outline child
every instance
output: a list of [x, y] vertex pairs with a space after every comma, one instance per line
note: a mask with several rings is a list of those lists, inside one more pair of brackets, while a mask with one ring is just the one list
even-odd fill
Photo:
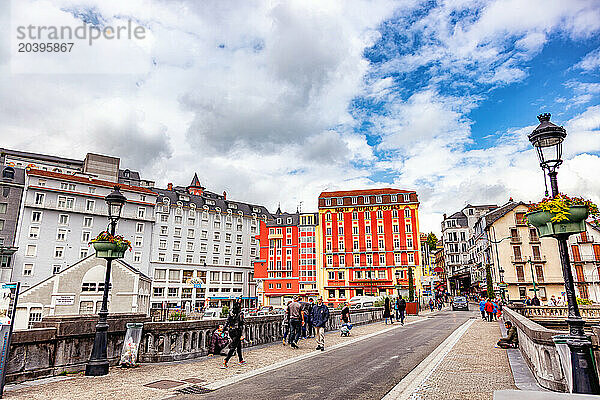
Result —
[[209, 348], [209, 355], [225, 355], [227, 354], [221, 354], [222, 350], [229, 345], [229, 339], [227, 335], [224, 331], [224, 325], [220, 324], [211, 336]]

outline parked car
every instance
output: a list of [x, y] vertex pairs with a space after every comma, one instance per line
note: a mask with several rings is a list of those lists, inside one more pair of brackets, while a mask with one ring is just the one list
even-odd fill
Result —
[[204, 313], [202, 319], [205, 320], [210, 320], [221, 319], [221, 315], [222, 309], [220, 308], [209, 308], [204, 311]]
[[468, 311], [468, 301], [466, 297], [462, 296], [454, 296], [452, 300], [452, 310], [455, 311], [459, 309], [462, 310]]
[[349, 301], [351, 310], [352, 309], [358, 309], [370, 307], [373, 307], [377, 298], [378, 297], [372, 296], [353, 296]]

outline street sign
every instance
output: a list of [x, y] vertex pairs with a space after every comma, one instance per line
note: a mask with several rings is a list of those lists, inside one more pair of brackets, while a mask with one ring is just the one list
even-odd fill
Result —
[[0, 398], [2, 397], [5, 383], [6, 368], [10, 355], [10, 345], [16, 312], [19, 290], [19, 283], [5, 283], [0, 286], [0, 319]]
[[508, 286], [508, 284], [504, 283], [499, 283], [498, 287], [499, 286], [501, 288], [507, 288]]

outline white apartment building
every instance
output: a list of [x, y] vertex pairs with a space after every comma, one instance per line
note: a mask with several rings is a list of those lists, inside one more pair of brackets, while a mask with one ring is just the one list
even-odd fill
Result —
[[181, 308], [197, 309], [205, 307], [230, 305], [232, 300], [241, 297], [246, 308], [255, 305], [257, 298], [253, 263], [259, 254], [258, 234], [270, 214], [264, 207], [225, 199], [227, 194], [220, 195], [204, 190], [196, 174], [189, 187], [174, 187], [170, 183], [167, 189], [154, 189], [158, 194], [155, 228], [153, 233], [150, 276], [154, 279], [151, 303], [152, 308]]
[[[18, 249], [14, 256], [12, 276], [13, 281], [21, 281], [23, 291], [84, 258], [93, 252], [93, 247], [89, 246], [89, 240], [108, 227], [107, 206], [103, 198], [112, 191], [116, 181], [101, 180], [86, 174], [69, 174], [33, 169], [27, 169], [26, 174], [25, 185], [16, 237]], [[132, 241], [133, 250], [126, 252], [124, 261], [148, 275], [155, 202], [158, 195], [147, 188], [119, 184], [121, 191], [127, 200], [117, 227], [117, 233]]]
[[576, 286], [575, 286], [577, 296], [585, 299], [589, 299], [600, 304], [600, 228], [587, 222], [586, 224], [586, 231], [576, 235], [571, 235], [568, 242], [572, 271]]

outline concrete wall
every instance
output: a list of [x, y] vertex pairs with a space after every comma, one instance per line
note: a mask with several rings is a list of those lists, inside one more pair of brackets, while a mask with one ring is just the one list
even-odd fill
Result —
[[559, 358], [552, 336], [566, 333], [564, 332], [548, 329], [532, 321], [507, 307], [503, 307], [503, 313], [505, 320], [510, 320], [517, 329], [518, 333], [520, 351], [530, 368], [539, 384], [543, 387], [554, 391], [563, 392], [567, 392], [567, 383], [560, 362]]

